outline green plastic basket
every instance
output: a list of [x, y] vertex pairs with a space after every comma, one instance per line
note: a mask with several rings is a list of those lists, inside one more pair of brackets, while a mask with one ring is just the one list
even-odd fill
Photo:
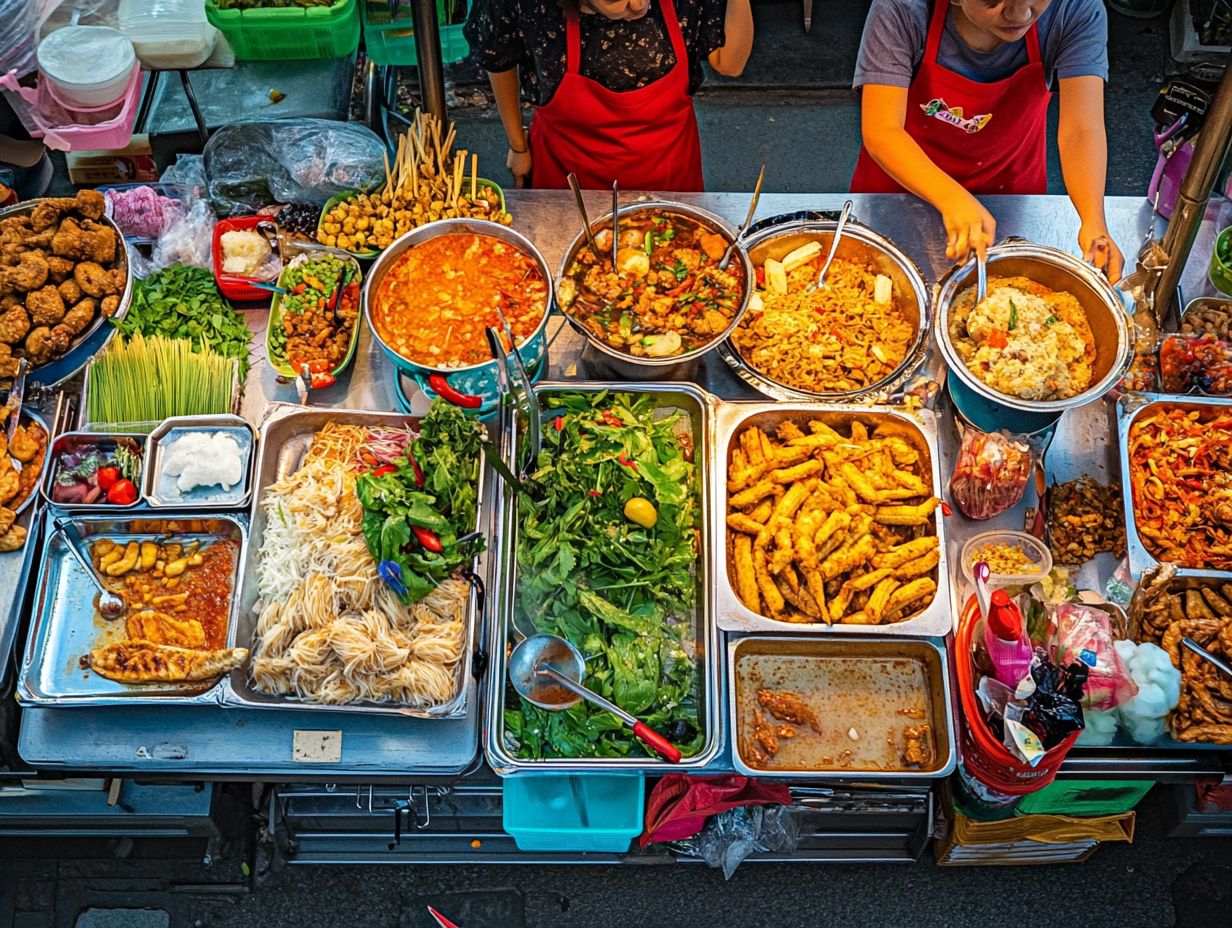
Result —
[[349, 55], [357, 49], [360, 35], [360, 21], [357, 0], [338, 0], [328, 7], [228, 10], [218, 9], [212, 0], [206, 0], [205, 7], [208, 21], [225, 35], [238, 60], [278, 60], [334, 58]]
[[1110, 780], [1058, 780], [1041, 789], [1024, 796], [1016, 811], [1017, 815], [1044, 814], [1075, 816], [1104, 816], [1125, 814], [1133, 810], [1154, 784], [1154, 781]]
[[[370, 25], [364, 21], [364, 38], [366, 55], [376, 65], [413, 66], [417, 64], [414, 29], [410, 22], [402, 22], [389, 25]], [[442, 62], [447, 65], [462, 61], [470, 55], [470, 47], [463, 34], [463, 25], [441, 26], [439, 30], [442, 53]]]

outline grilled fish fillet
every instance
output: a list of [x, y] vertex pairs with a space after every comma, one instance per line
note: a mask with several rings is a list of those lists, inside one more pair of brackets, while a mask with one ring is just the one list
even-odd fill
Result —
[[128, 640], [91, 651], [89, 658], [90, 668], [103, 677], [122, 683], [186, 682], [209, 681], [241, 665], [247, 658], [249, 652], [242, 648], [220, 649], [212, 651], [193, 650], [163, 645], [144, 640]]
[[189, 649], [204, 649], [206, 645], [205, 631], [201, 623], [196, 619], [173, 616], [162, 612], [150, 610], [133, 614], [126, 621], [126, 633], [130, 641], [146, 641], [154, 644]]

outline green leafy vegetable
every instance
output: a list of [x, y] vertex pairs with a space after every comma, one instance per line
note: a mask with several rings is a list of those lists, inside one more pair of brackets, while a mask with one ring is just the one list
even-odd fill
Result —
[[[408, 593], [404, 601], [412, 604], [424, 598], [441, 582], [470, 561], [482, 546], [481, 537], [462, 544], [458, 539], [473, 530], [477, 519], [480, 454], [483, 437], [482, 427], [446, 401], [436, 399], [421, 422], [419, 436], [388, 473], [364, 473], [356, 481], [356, 493], [363, 507], [362, 530], [370, 553], [378, 562], [389, 560], [399, 564]], [[442, 550], [432, 552], [416, 537], [415, 527], [434, 533]]]
[[212, 272], [202, 268], [173, 265], [135, 282], [129, 311], [122, 320], [112, 320], [126, 339], [138, 333], [147, 336], [160, 336], [189, 340], [199, 351], [203, 346], [224, 357], [239, 360], [241, 382], [247, 373], [251, 333], [243, 319], [219, 293]]
[[[705, 740], [698, 707], [700, 672], [694, 653], [692, 616], [696, 599], [700, 489], [682, 414], [660, 416], [650, 395], [597, 393], [564, 394], [550, 399], [555, 427], [546, 429], [537, 468], [516, 500], [519, 525], [517, 607], [539, 631], [562, 635], [579, 647], [587, 662], [586, 684], [676, 742], [686, 757], [697, 754]], [[647, 752], [611, 714], [582, 703], [562, 712], [545, 711], [523, 701], [505, 712], [505, 735], [510, 749], [523, 758], [643, 756]], [[651, 530], [624, 517], [624, 503], [636, 496], [653, 501], [659, 517]]]

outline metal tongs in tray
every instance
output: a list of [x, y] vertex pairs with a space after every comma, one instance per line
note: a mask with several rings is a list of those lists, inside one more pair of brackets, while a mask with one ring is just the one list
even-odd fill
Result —
[[[497, 371], [501, 393], [512, 397], [516, 414], [526, 422], [526, 440], [521, 460], [512, 462], [513, 472], [500, 475], [507, 481], [519, 485], [534, 468], [541, 445], [541, 408], [530, 377], [523, 360], [516, 346], [512, 331], [503, 312], [497, 308], [504, 334], [511, 348], [506, 350], [499, 331], [494, 327], [488, 327], [486, 331], [491, 349], [495, 357], [502, 362]], [[495, 455], [492, 464], [500, 473], [503, 463]]]

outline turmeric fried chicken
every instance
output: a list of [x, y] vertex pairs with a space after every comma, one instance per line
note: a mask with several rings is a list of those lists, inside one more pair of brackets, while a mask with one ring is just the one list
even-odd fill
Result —
[[62, 321], [56, 328], [65, 332], [70, 339], [74, 338], [86, 329], [94, 319], [98, 301], [88, 297], [81, 300], [66, 313]]
[[759, 704], [778, 720], [811, 727], [816, 732], [821, 733], [820, 724], [815, 714], [797, 693], [759, 689], [757, 696]]
[[26, 308], [33, 323], [37, 326], [53, 326], [58, 324], [63, 320], [66, 310], [63, 298], [55, 286], [49, 285], [28, 294], [26, 301]]

